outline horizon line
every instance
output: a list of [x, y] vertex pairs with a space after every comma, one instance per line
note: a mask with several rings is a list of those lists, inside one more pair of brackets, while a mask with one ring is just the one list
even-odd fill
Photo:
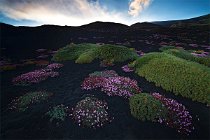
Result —
[[150, 21], [136, 22], [132, 24], [130, 24], [130, 25], [118, 22], [104, 21], [95, 21], [85, 24], [76, 26], [66, 25], [51, 24], [47, 24], [33, 25], [15, 25], [7, 23], [0, 21], [0, 23], [6, 24], [9, 25], [16, 27], [33, 27], [48, 26], [54, 26], [69, 27], [79, 27], [93, 23], [99, 22], [106, 23], [113, 23], [120, 24], [128, 26], [131, 26], [137, 23], [152, 23], [156, 24], [153, 22], [164, 22], [175, 21], [184, 20], [188, 20], [201, 17], [204, 16], [210, 15], [210, 13], [202, 15], [189, 18], [177, 19], [162, 20], [156, 21]]

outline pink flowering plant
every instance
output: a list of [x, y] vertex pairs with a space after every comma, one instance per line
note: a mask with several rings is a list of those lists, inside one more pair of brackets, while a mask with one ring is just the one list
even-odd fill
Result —
[[141, 90], [138, 86], [137, 83], [138, 82], [127, 77], [123, 77], [117, 76], [119, 77], [110, 77], [106, 79], [101, 88], [101, 91], [105, 92], [108, 96], [120, 96], [126, 98], [128, 98], [133, 95], [141, 92]]
[[112, 119], [113, 118], [109, 117], [108, 111], [108, 107], [106, 102], [104, 101], [98, 100], [97, 98], [91, 97], [86, 97], [86, 98], [78, 102], [75, 108], [72, 108], [72, 112], [70, 115], [76, 123], [80, 126], [92, 128], [102, 127], [103, 126], [107, 123], [112, 121]]
[[125, 66], [122, 66], [122, 70], [125, 72], [133, 72], [135, 70], [127, 65], [123, 65]]
[[37, 70], [23, 74], [19, 76], [18, 76], [12, 80], [13, 84], [16, 85], [29, 85], [34, 83], [38, 83], [42, 81], [47, 79], [49, 77], [55, 77], [59, 75], [59, 73], [57, 72], [55, 72], [49, 69], [39, 69], [41, 70]]
[[54, 70], [52, 69], [58, 69], [64, 66], [62, 65], [64, 64], [56, 63], [51, 63], [53, 64], [49, 64], [46, 68]]
[[168, 126], [172, 128], [174, 128], [180, 133], [186, 134], [188, 135], [194, 128], [192, 124], [192, 117], [189, 112], [185, 107], [185, 106], [179, 103], [175, 100], [169, 98], [163, 97], [165, 96], [158, 94], [160, 93], [153, 93], [152, 96], [156, 99], [160, 101], [168, 110], [168, 114], [167, 118], [163, 119], [159, 119], [158, 122], [160, 123], [164, 123]]
[[[105, 76], [103, 75], [94, 76], [91, 74], [90, 73], [90, 77], [86, 78], [85, 79], [82, 84], [82, 89], [86, 90], [90, 90], [100, 88], [102, 92], [104, 92], [109, 96], [120, 96], [126, 98], [128, 98], [133, 95], [141, 92], [141, 90], [138, 86], [137, 81], [133, 80], [128, 77], [116, 76], [111, 75], [111, 77], [110, 77], [106, 75]], [[101, 72], [104, 73], [108, 73], [105, 71]]]
[[59, 76], [59, 73], [52, 70], [59, 68], [63, 66], [62, 64], [54, 63], [49, 65], [45, 68], [41, 69], [30, 72], [23, 74], [21, 74], [21, 75], [14, 78], [13, 79], [12, 81], [14, 85], [20, 85], [24, 86], [36, 83], [38, 83], [45, 80], [49, 77], [55, 77]]

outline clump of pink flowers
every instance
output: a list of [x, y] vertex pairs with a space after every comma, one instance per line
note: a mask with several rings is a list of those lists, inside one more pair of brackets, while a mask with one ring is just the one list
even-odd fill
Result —
[[49, 77], [55, 77], [59, 76], [59, 73], [52, 70], [56, 69], [54, 68], [59, 68], [63, 66], [64, 65], [60, 64], [56, 63], [57, 64], [51, 64], [46, 67], [47, 68], [37, 70], [23, 74], [20, 74], [22, 75], [16, 77], [12, 79], [13, 84], [18, 85], [29, 85], [34, 83], [38, 83], [42, 81], [47, 79]]
[[188, 135], [194, 128], [192, 124], [192, 117], [189, 113], [189, 112], [185, 107], [185, 106], [179, 103], [175, 100], [169, 98], [163, 97], [165, 96], [158, 94], [160, 93], [153, 93], [152, 96], [156, 99], [162, 102], [164, 106], [168, 109], [168, 117], [165, 119], [159, 119], [158, 122], [161, 123], [165, 122], [167, 126], [177, 129], [178, 132], [181, 133], [186, 134]]
[[63, 67], [63, 64], [57, 63], [54, 63], [50, 64], [46, 67], [49, 69], [57, 69]]
[[45, 49], [37, 49], [36, 52], [40, 52], [38, 53], [44, 52], [47, 50]]
[[209, 52], [201, 51], [195, 51], [191, 53], [193, 55], [199, 57], [207, 57], [209, 54]]
[[59, 75], [59, 73], [57, 72], [52, 71], [49, 69], [39, 69], [41, 70], [37, 70], [23, 74], [19, 76], [18, 76], [11, 81], [16, 85], [28, 85], [34, 83], [38, 83], [42, 81], [47, 79], [49, 77], [55, 77]]
[[126, 98], [128, 98], [133, 95], [141, 92], [141, 90], [138, 86], [137, 83], [138, 82], [127, 77], [123, 77], [117, 76], [119, 77], [110, 77], [106, 79], [101, 88], [101, 91], [105, 92], [108, 96], [120, 96]]
[[[138, 86], [137, 81], [133, 80], [128, 77], [117, 76], [113, 76], [109, 77], [105, 75], [106, 76], [94, 76], [90, 74], [90, 77], [86, 78], [85, 79], [82, 84], [82, 89], [86, 90], [90, 90], [100, 88], [102, 92], [104, 92], [109, 96], [120, 96], [126, 98], [128, 98], [133, 95], [141, 92], [141, 90]], [[102, 72], [106, 73], [105, 71]]]
[[95, 128], [104, 126], [106, 123], [111, 122], [113, 118], [109, 117], [108, 112], [108, 107], [106, 102], [104, 101], [98, 100], [97, 98], [91, 97], [86, 97], [86, 98], [78, 102], [75, 108], [72, 108], [72, 112], [70, 115], [76, 123], [78, 123], [79, 126], [82, 126], [91, 128]]
[[127, 65], [124, 65], [122, 68], [123, 71], [126, 72], [133, 72], [135, 70], [131, 68]]

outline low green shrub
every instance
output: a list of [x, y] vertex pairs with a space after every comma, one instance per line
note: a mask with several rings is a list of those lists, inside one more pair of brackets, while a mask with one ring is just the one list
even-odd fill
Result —
[[86, 43], [82, 44], [71, 44], [66, 46], [66, 47], [59, 49], [57, 53], [53, 56], [52, 60], [56, 61], [75, 60], [76, 63], [89, 63], [93, 61], [95, 59], [99, 59], [104, 60], [110, 62], [110, 61], [117, 62], [123, 62], [123, 61], [136, 59], [138, 56], [135, 51], [123, 46], [111, 45], [105, 44], [107, 45], [103, 45], [89, 44]]
[[166, 118], [167, 116], [167, 110], [159, 100], [157, 100], [152, 96], [146, 93], [139, 93], [134, 95], [129, 98], [129, 103], [132, 116], [133, 116], [139, 120], [143, 121], [148, 120], [155, 122], [160, 118]]
[[134, 67], [137, 68], [137, 69], [146, 64], [151, 60], [155, 58], [159, 58], [164, 57], [162, 56], [166, 54], [155, 52], [152, 53], [149, 53], [144, 56], [141, 57], [141, 59], [137, 59], [135, 62]]
[[206, 57], [198, 57], [191, 54], [190, 52], [183, 49], [170, 49], [163, 51], [168, 54], [170, 54], [183, 59], [196, 62], [204, 65], [210, 67], [210, 58]]
[[11, 102], [11, 105], [10, 109], [14, 109], [20, 111], [24, 111], [28, 109], [30, 105], [37, 103], [39, 103], [43, 101], [46, 101], [51, 95], [52, 97], [52, 93], [45, 92], [41, 91], [38, 91], [34, 92], [29, 92], [15, 99]]
[[102, 46], [101, 46], [98, 51], [99, 55], [99, 59], [108, 60], [114, 60], [114, 62], [121, 62], [131, 59], [136, 59], [138, 57], [135, 51], [134, 50], [130, 50], [129, 48], [122, 46], [112, 45], [106, 44]]
[[72, 43], [63, 48], [59, 49], [57, 53], [54, 54], [52, 60], [57, 61], [75, 60], [76, 59], [82, 54], [86, 52], [91, 51], [91, 50], [96, 48], [97, 47], [99, 46], [95, 44], [84, 43], [82, 44], [74, 44]]
[[179, 58], [169, 54], [163, 53], [150, 53], [136, 60], [136, 64], [135, 67], [136, 71], [140, 76], [144, 77], [149, 81], [153, 82], [157, 85], [155, 86], [160, 86], [165, 90], [173, 92], [173, 93], [182, 95], [184, 97], [190, 98], [197, 101], [204, 103], [210, 103], [210, 70], [209, 68], [194, 62], [188, 61], [184, 59]]
[[63, 105], [59, 105], [54, 107], [45, 114], [46, 115], [50, 117], [50, 122], [52, 122], [54, 120], [60, 121], [64, 121], [66, 116], [67, 116], [67, 113], [66, 112], [68, 111], [68, 107], [66, 107]]
[[92, 51], [87, 52], [83, 53], [80, 55], [79, 56], [75, 61], [75, 63], [81, 64], [86, 63], [90, 63], [95, 59], [95, 55], [93, 55]]

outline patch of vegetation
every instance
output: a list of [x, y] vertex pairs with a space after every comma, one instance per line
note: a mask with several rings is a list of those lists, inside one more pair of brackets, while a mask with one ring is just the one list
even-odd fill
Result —
[[113, 60], [115, 62], [122, 62], [128, 60], [137, 58], [138, 56], [134, 50], [130, 50], [129, 48], [122, 46], [112, 45], [106, 44], [108, 45], [104, 45], [100, 47], [98, 51], [99, 53], [99, 59], [108, 60]]
[[60, 121], [64, 121], [66, 116], [67, 116], [67, 113], [66, 113], [68, 109], [68, 107], [66, 107], [63, 105], [59, 105], [54, 107], [45, 114], [48, 115], [50, 118], [50, 122], [52, 122], [54, 120]]
[[75, 108], [72, 109], [72, 114], [70, 114], [75, 121], [80, 126], [88, 127], [92, 128], [101, 127], [107, 123], [107, 122], [111, 121], [111, 119], [108, 114], [108, 107], [106, 102], [96, 99], [98, 98], [90, 97], [86, 97], [86, 98], [78, 102]]
[[155, 98], [150, 95], [146, 93], [138, 93], [140, 94], [136, 94], [130, 97], [129, 100], [130, 108], [132, 116], [133, 116], [139, 120], [143, 121], [147, 120], [151, 121], [156, 122], [161, 118], [162, 119], [166, 118], [167, 114], [167, 110], [160, 101], [156, 100]]
[[118, 75], [115, 71], [111, 70], [108, 70], [104, 71], [100, 71], [102, 72], [97, 71], [93, 73], [89, 74], [89, 77], [85, 78], [81, 86], [83, 90], [90, 90], [100, 88], [102, 92], [106, 93], [109, 96], [118, 96], [126, 98], [128, 98], [134, 94], [142, 92], [141, 91], [141, 90], [138, 86], [138, 84], [136, 80], [133, 80], [128, 77], [126, 77], [118, 76]]
[[135, 51], [123, 46], [113, 45], [106, 44], [104, 45], [100, 45], [84, 43], [85, 44], [71, 44], [66, 46], [66, 47], [59, 49], [57, 53], [53, 56], [53, 60], [56, 61], [75, 60], [76, 63], [89, 63], [96, 59], [98, 59], [107, 61], [112, 62], [122, 62], [128, 60], [137, 58], [138, 56]]
[[42, 101], [46, 100], [53, 94], [46, 92], [39, 91], [37, 92], [31, 92], [25, 94], [25, 95], [18, 97], [20, 98], [15, 99], [12, 101], [10, 109], [14, 109], [20, 111], [25, 111], [31, 104], [38, 103]]
[[191, 54], [190, 52], [183, 49], [166, 49], [168, 50], [164, 50], [164, 53], [170, 54], [183, 59], [196, 62], [204, 65], [210, 67], [210, 58], [208, 57], [198, 57]]
[[4, 66], [0, 66], [0, 71], [4, 71], [15, 70], [16, 69], [16, 65], [2, 65]]
[[99, 46], [95, 44], [87, 44], [89, 43], [81, 44], [74, 44], [72, 43], [70, 44], [65, 47], [58, 50], [57, 53], [54, 54], [52, 59], [55, 61], [62, 61], [71, 60], [75, 60], [82, 54], [86, 52], [91, 51], [91, 50], [96, 48], [97, 47]]
[[146, 78], [148, 81], [153, 82], [157, 85], [155, 86], [160, 86], [165, 90], [173, 92], [173, 93], [182, 95], [184, 97], [190, 98], [193, 100], [198, 101], [204, 103], [210, 104], [210, 70], [209, 68], [194, 62], [189, 61], [174, 56], [166, 53], [150, 53], [138, 59], [137, 60], [135, 65], [136, 71], [136, 73], [141, 76]]
[[88, 75], [91, 77], [96, 77], [94, 76], [107, 78], [110, 77], [116, 77], [119, 75], [113, 70], [108, 70], [104, 71], [96, 71]]
[[158, 49], [161, 51], [165, 51], [171, 49], [176, 49], [176, 47], [174, 46], [162, 46], [162, 47]]

